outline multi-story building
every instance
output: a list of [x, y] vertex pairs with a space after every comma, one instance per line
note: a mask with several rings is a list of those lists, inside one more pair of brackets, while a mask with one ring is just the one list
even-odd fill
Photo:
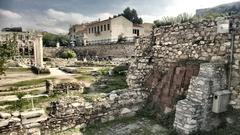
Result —
[[[106, 20], [100, 21], [100, 20], [90, 23], [77, 25], [73, 25], [69, 30], [69, 35], [72, 42], [73, 42], [77, 45], [86, 45], [103, 43], [107, 43], [118, 42], [120, 38], [124, 38], [124, 40], [128, 41], [133, 42], [136, 36], [141, 36], [146, 35], [145, 31], [149, 31], [145, 29], [145, 25], [136, 25], [124, 17], [122, 16], [118, 16], [116, 17], [110, 18]], [[146, 27], [146, 29], [150, 28]]]

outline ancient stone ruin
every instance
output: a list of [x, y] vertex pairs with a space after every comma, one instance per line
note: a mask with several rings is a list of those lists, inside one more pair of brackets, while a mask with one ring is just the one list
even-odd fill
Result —
[[[146, 37], [142, 37], [136, 46], [136, 52], [134, 60], [129, 67], [127, 80], [129, 87], [128, 89], [117, 90], [113, 91], [108, 94], [102, 94], [101, 97], [86, 100], [75, 96], [69, 96], [51, 103], [48, 108], [48, 112], [44, 112], [36, 110], [29, 111], [32, 113], [21, 112], [7, 113], [1, 113], [0, 132], [4, 134], [23, 133], [31, 134], [35, 132], [43, 134], [49, 134], [66, 130], [77, 126], [84, 127], [95, 122], [104, 122], [127, 116], [131, 116], [146, 106], [152, 107], [153, 110], [161, 110], [156, 113], [168, 113], [176, 110], [174, 126], [179, 133], [188, 134], [200, 130], [208, 130], [212, 127], [211, 121], [217, 113], [217, 109], [213, 107], [219, 96], [226, 95], [226, 98], [231, 92], [231, 99], [230, 104], [235, 108], [240, 108], [240, 81], [239, 69], [240, 53], [240, 29], [236, 27], [234, 29], [235, 34], [218, 32], [218, 20], [204, 20], [201, 22], [190, 22], [157, 28], [153, 32], [151, 36]], [[55, 86], [48, 82], [47, 87], [49, 94], [55, 93], [54, 87], [62, 91], [74, 86], [75, 90], [75, 84], [67, 87], [61, 85]], [[231, 25], [239, 23], [239, 18], [224, 18], [232, 21]], [[233, 61], [228, 60], [231, 56], [231, 50], [233, 53]], [[77, 84], [76, 89], [80, 88]], [[231, 67], [231, 73], [228, 71]], [[231, 76], [230, 80], [227, 79]]]

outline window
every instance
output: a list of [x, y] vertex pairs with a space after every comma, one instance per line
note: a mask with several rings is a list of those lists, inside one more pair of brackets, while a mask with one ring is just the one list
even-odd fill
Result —
[[110, 29], [110, 24], [107, 25], [108, 29], [109, 31]]
[[101, 31], [103, 31], [103, 26], [101, 24]]
[[100, 32], [100, 28], [101, 27], [97, 26], [97, 32]]
[[104, 26], [104, 31], [106, 31], [106, 23]]
[[90, 34], [91, 30], [89, 27], [89, 32]]
[[94, 32], [94, 28], [92, 26], [92, 34]]
[[94, 32], [96, 33], [96, 29], [97, 30], [95, 26], [94, 28]]

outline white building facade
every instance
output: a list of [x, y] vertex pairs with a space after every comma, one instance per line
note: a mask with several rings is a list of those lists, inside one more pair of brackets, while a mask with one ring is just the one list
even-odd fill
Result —
[[134, 42], [135, 37], [145, 35], [144, 32], [144, 25], [135, 25], [130, 21], [124, 17], [122, 16], [117, 16], [117, 17], [106, 19], [108, 20], [99, 21], [101, 20], [97, 21], [91, 23], [79, 25], [78, 24], [78, 28], [76, 28], [77, 25], [73, 25], [76, 27], [71, 27], [69, 30], [69, 34], [71, 38], [71, 40], [76, 42], [77, 44], [77, 41], [81, 41], [82, 45], [102, 44], [109, 43], [116, 43], [120, 41], [129, 42]]

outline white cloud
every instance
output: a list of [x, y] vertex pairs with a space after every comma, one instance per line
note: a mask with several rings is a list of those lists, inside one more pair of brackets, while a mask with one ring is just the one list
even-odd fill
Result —
[[12, 19], [19, 19], [23, 17], [19, 14], [8, 10], [6, 10], [0, 9], [0, 17]]
[[46, 13], [48, 18], [51, 19], [53, 19], [57, 21], [69, 23], [75, 24], [76, 23], [81, 23], [87, 21], [92, 21], [93, 19], [93, 18], [86, 16], [83, 15], [78, 13], [70, 12], [65, 12], [52, 9], [48, 9]]
[[[22, 14], [22, 17], [18, 14], [11, 11], [5, 10], [0, 10], [0, 16], [1, 14], [0, 21], [2, 22], [0, 25], [1, 28], [6, 27], [22, 26], [25, 29], [33, 29], [47, 31], [55, 33], [67, 33], [70, 25], [75, 24], [77, 24], [89, 22], [96, 20], [101, 19], [101, 20], [106, 19], [113, 15], [109, 13], [103, 13], [95, 14], [97, 15], [91, 17], [83, 15], [79, 13], [69, 12], [65, 12], [53, 9], [47, 9], [49, 10], [43, 12], [43, 14], [40, 13], [36, 14]], [[18, 19], [17, 21], [15, 20]]]
[[150, 13], [146, 14], [139, 15], [143, 18], [144, 22], [152, 22], [155, 20], [160, 19], [165, 16], [177, 16], [177, 15], [185, 12], [189, 14], [194, 15], [196, 11], [196, 9], [207, 8], [213, 7], [216, 6], [227, 3], [239, 1], [240, 0], [170, 0], [168, 4], [164, 7], [159, 7], [158, 9], [154, 8]]

